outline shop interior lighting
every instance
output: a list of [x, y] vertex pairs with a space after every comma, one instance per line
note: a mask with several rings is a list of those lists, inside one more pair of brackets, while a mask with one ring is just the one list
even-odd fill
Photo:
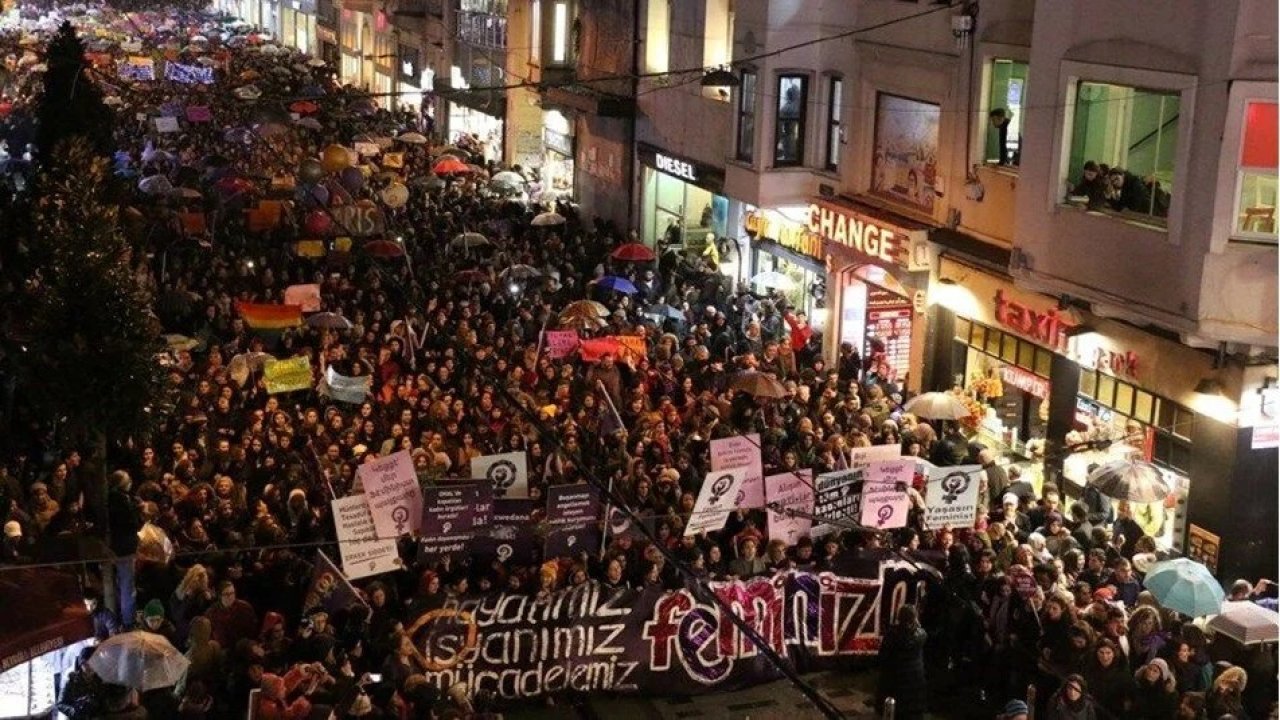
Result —
[[700, 81], [701, 87], [738, 87], [741, 83], [740, 79], [733, 73], [723, 68], [719, 68], [706, 72]]
[[1061, 332], [1068, 337], [1073, 337], [1086, 335], [1098, 332], [1096, 328], [1088, 324], [1080, 323], [1063, 328]]

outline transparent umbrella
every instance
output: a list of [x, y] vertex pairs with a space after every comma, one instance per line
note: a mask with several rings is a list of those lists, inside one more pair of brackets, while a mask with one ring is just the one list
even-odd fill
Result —
[[112, 636], [98, 646], [89, 662], [90, 668], [105, 682], [135, 689], [143, 692], [160, 688], [173, 687], [183, 676], [191, 662], [162, 635], [143, 631], [133, 631]]

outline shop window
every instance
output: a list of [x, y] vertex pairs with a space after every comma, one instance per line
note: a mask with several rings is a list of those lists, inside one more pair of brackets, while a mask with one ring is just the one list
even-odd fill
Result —
[[969, 343], [975, 347], [981, 348], [985, 347], [985, 341], [987, 330], [988, 329], [984, 326], [974, 323], [972, 327], [972, 336]]
[[1116, 386], [1116, 391], [1114, 408], [1119, 412], [1128, 415], [1133, 414], [1133, 405], [1134, 387], [1127, 383], [1117, 381]]
[[777, 88], [777, 101], [774, 146], [774, 167], [795, 166], [803, 164], [805, 130], [807, 110], [807, 75], [785, 74], [778, 77]]
[[1007, 362], [1016, 363], [1018, 348], [1018, 340], [1015, 336], [1004, 334], [1002, 341], [1002, 345], [1000, 357]]
[[1090, 398], [1095, 398], [1097, 390], [1097, 372], [1082, 368], [1080, 375], [1080, 385], [1079, 390], [1080, 394]]
[[[703, 67], [716, 68], [728, 65], [732, 58], [732, 44], [734, 21], [733, 0], [706, 0], [703, 42]], [[728, 88], [711, 86], [702, 88], [704, 96], [721, 101], [729, 101]]]
[[1278, 236], [1276, 219], [1277, 181], [1277, 124], [1280, 120], [1276, 103], [1250, 102], [1246, 105], [1237, 183], [1236, 210], [1233, 236], [1245, 239], [1275, 242]]
[[1179, 137], [1180, 99], [1179, 94], [1113, 84], [1081, 81], [1075, 89], [1069, 158], [1068, 203], [1093, 210], [1162, 225], [1170, 210]]
[[1097, 376], [1098, 380], [1097, 391], [1095, 398], [1098, 402], [1109, 407], [1114, 407], [1114, 395], [1116, 382], [1113, 377], [1100, 373]]
[[1015, 167], [1019, 164], [1021, 144], [1021, 128], [1028, 70], [1027, 63], [1004, 59], [994, 59], [990, 69], [990, 90], [987, 100], [989, 126], [986, 135], [984, 161], [989, 164]]
[[669, 70], [670, 0], [647, 0], [647, 16], [645, 42], [645, 64], [646, 72], [655, 73], [662, 73]]
[[1154, 424], [1153, 410], [1154, 406], [1153, 398], [1151, 394], [1141, 390], [1137, 390], [1135, 394], [1133, 415], [1137, 419], [1145, 424]]
[[829, 82], [828, 103], [827, 135], [826, 158], [825, 165], [828, 170], [835, 172], [839, 167], [840, 148], [844, 140], [844, 132], [841, 120], [843, 109], [843, 79], [838, 77], [832, 77]]
[[955, 320], [955, 331], [954, 338], [967, 344], [971, 330], [971, 322], [966, 319], [957, 317]]
[[999, 357], [1001, 353], [1002, 341], [1003, 333], [993, 330], [988, 330], [985, 343], [984, 351], [993, 356]]
[[1035, 359], [1035, 372], [1040, 375], [1046, 377], [1050, 377], [1052, 366], [1052, 353], [1042, 349], [1037, 348]]
[[755, 115], [757, 84], [757, 74], [753, 71], [744, 70], [741, 74], [741, 82], [737, 94], [737, 123], [736, 150], [735, 155], [738, 160], [749, 163], [754, 161]]

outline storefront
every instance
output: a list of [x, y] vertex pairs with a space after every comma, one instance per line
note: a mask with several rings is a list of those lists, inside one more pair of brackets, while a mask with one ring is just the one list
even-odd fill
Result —
[[540, 182], [545, 192], [550, 191], [557, 197], [572, 197], [574, 193], [574, 142], [573, 123], [570, 118], [557, 109], [543, 109], [542, 114], [542, 160]]
[[942, 307], [948, 317], [939, 322], [939, 337], [952, 337], [948, 354], [953, 386], [962, 387], [976, 413], [966, 427], [981, 444], [997, 450], [1005, 460], [1023, 466], [1036, 489], [1043, 478], [1054, 478], [1070, 498], [1082, 493], [1091, 466], [1121, 459], [1144, 459], [1159, 467], [1172, 493], [1161, 503], [1133, 506], [1135, 519], [1161, 548], [1182, 548], [1186, 537], [1186, 510], [1194, 479], [1192, 460], [1197, 424], [1217, 421], [1197, 409], [1194, 389], [1199, 379], [1213, 372], [1212, 358], [1205, 353], [1118, 322], [1096, 317], [1079, 309], [1061, 307], [1058, 299], [1017, 289], [1010, 280], [944, 256], [929, 303]]
[[364, 67], [365, 41], [369, 40], [369, 49], [372, 49], [371, 30], [366, 28], [369, 18], [365, 13], [357, 12], [344, 8], [341, 12], [341, 50], [340, 79], [342, 83], [367, 88], [366, 79], [363, 75]]
[[452, 64], [449, 81], [440, 91], [447, 101], [447, 136], [450, 143], [457, 145], [466, 136], [473, 136], [474, 144], [480, 147], [486, 160], [500, 162], [504, 159], [505, 142], [506, 98], [500, 90], [489, 87], [491, 70], [486, 69], [478, 74], [473, 71], [473, 78], [484, 84], [472, 90], [460, 66]]
[[867, 360], [878, 377], [892, 384], [915, 391], [920, 386], [919, 370], [923, 365], [927, 323], [923, 321], [931, 255], [925, 225], [853, 201], [818, 198], [808, 207], [807, 232], [820, 239], [828, 270], [824, 301], [832, 311], [825, 343], [828, 357], [834, 357], [841, 344], [849, 343]]
[[779, 290], [786, 296], [789, 307], [806, 312], [810, 324], [816, 331], [826, 333], [828, 314], [825, 296], [827, 275], [821, 238], [808, 230], [809, 206], [794, 206], [775, 208], [760, 208], [744, 206], [742, 227], [749, 239], [745, 261], [734, 268], [737, 279], [749, 287], [751, 279], [766, 273], [780, 273], [789, 283]]
[[728, 237], [729, 199], [723, 195], [724, 169], [672, 154], [655, 146], [642, 142], [637, 144], [637, 157], [641, 166], [641, 241], [661, 252], [668, 248], [678, 249], [687, 255], [697, 255], [706, 251], [709, 241]]
[[281, 30], [280, 41], [283, 45], [295, 48], [303, 53], [312, 54], [316, 49], [315, 41], [316, 29], [316, 0], [286, 0], [281, 8]]
[[316, 56], [327, 63], [331, 67], [336, 69], [341, 67], [342, 57], [336, 27], [327, 25], [322, 18], [318, 18], [315, 28], [315, 38], [318, 45]]
[[410, 109], [416, 111], [420, 111], [423, 105], [423, 98], [424, 92], [428, 92], [422, 60], [422, 52], [418, 47], [401, 43], [397, 47], [397, 84], [395, 100], [395, 105], [400, 109]]

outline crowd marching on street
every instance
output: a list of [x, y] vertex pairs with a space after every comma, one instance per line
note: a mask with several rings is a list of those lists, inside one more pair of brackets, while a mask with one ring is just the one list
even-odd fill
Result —
[[[707, 255], [651, 254], [625, 229], [578, 215], [570, 199], [539, 190], [535, 169], [485, 164], [478, 147], [445, 144], [427, 119], [335, 81], [333, 68], [277, 45], [245, 24], [204, 14], [94, 11], [71, 17], [87, 48], [85, 77], [100, 87], [116, 120], [111, 173], [127, 186], [136, 272], [147, 281], [168, 345], [162, 359], [177, 400], [158, 432], [108, 447], [105, 472], [90, 471], [89, 453], [42, 430], [0, 461], [4, 566], [68, 563], [76, 537], [100, 537], [117, 560], [80, 567], [98, 640], [140, 628], [164, 636], [190, 663], [175, 686], [139, 691], [100, 678], [86, 648], [57, 705], [71, 718], [192, 718], [257, 717], [469, 718], [495, 716], [503, 708], [491, 692], [435, 685], [409, 628], [416, 618], [456, 600], [501, 591], [538, 597], [576, 586], [677, 589], [693, 576], [714, 581], [833, 569], [843, 556], [889, 552], [937, 570], [922, 600], [898, 608], [879, 646], [880, 700], [893, 697], [898, 719], [938, 712], [936, 698], [958, 698], [985, 718], [1212, 720], [1275, 717], [1275, 650], [1241, 647], [1206, 630], [1204, 621], [1162, 606], [1143, 580], [1153, 564], [1168, 558], [1135, 520], [1130, 503], [1088, 490], [1078, 499], [966, 438], [960, 426], [907, 413], [903, 388], [879, 352], [844, 346], [833, 364], [824, 363], [821, 338], [782, 294], [753, 294], [723, 275]], [[522, 453], [529, 498], [542, 502], [551, 487], [589, 483], [627, 506], [650, 536], [604, 532], [558, 556], [435, 554], [406, 535], [397, 543], [398, 569], [353, 581], [360, 600], [339, 608], [308, 602], [317, 551], [339, 557], [332, 502], [363, 493], [359, 467], [407, 451], [423, 488], [467, 477], [479, 457]], [[891, 446], [926, 470], [909, 482], [906, 525], [886, 531], [838, 523], [823, 534], [775, 537], [766, 507], [733, 507], [722, 529], [684, 536], [711, 465], [711, 443], [739, 436], [756, 438], [764, 474], [848, 471], [866, 447]], [[8, 156], [3, 201], [12, 203], [49, 149], [34, 146], [39, 54], [62, 18], [33, 15], [0, 38], [8, 72], [0, 107]], [[970, 525], [929, 526], [926, 497], [927, 467], [980, 466], [978, 511]], [[1275, 585], [1238, 580], [1228, 598], [1274, 604]], [[195, 77], [118, 70], [154, 53]], [[305, 382], [282, 392], [272, 368], [287, 359]], [[572, 704], [568, 693], [540, 701]]]

